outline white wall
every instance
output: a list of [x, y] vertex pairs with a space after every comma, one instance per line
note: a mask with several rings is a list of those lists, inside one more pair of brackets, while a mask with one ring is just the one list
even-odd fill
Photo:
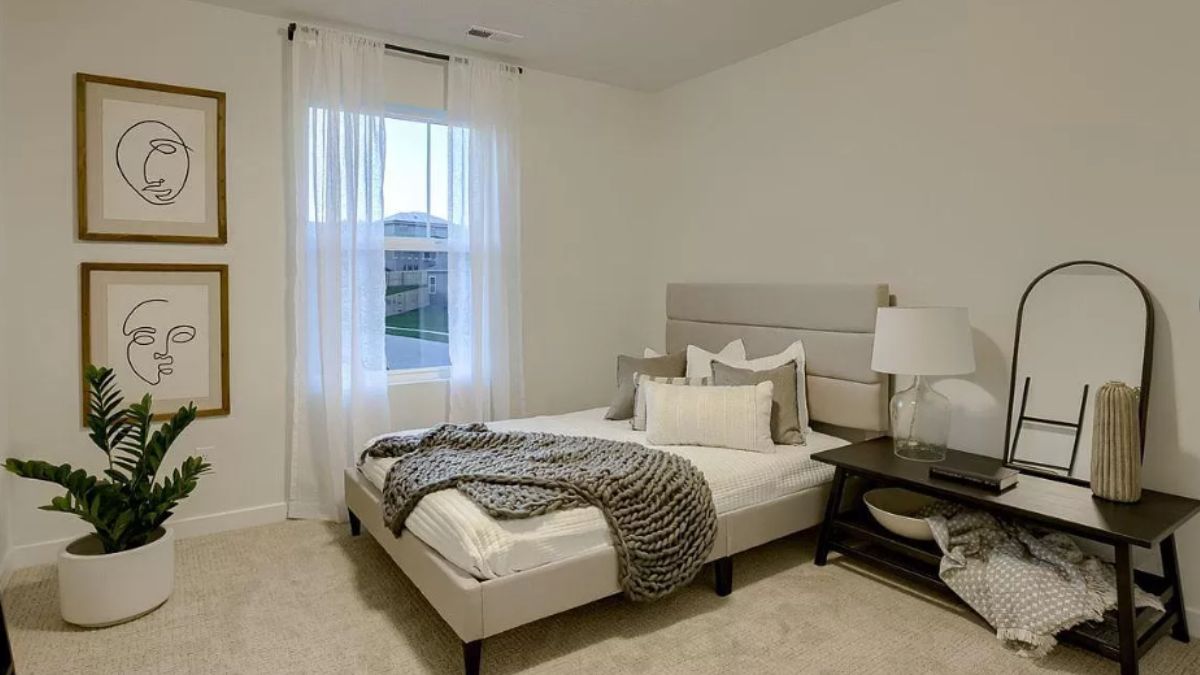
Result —
[[615, 356], [620, 353], [640, 353], [645, 345], [662, 343], [663, 315], [650, 316], [645, 296], [662, 296], [664, 289], [646, 285], [656, 252], [648, 245], [647, 234], [661, 226], [650, 218], [650, 160], [654, 157], [647, 119], [649, 95], [560, 76], [528, 71], [522, 80], [523, 260], [523, 299], [528, 411], [532, 414], [558, 413], [609, 404], [615, 384]]
[[[1196, 255], [1200, 248], [1200, 89], [1196, 85], [1200, 4], [1186, 0], [1136, 2], [939, 0], [905, 0], [665, 91], [657, 102], [663, 157], [658, 172], [660, 273], [650, 290], [668, 280], [887, 281], [901, 304], [967, 305], [975, 328], [979, 370], [971, 379], [940, 383], [958, 404], [951, 442], [965, 449], [1000, 455], [1015, 310], [1020, 293], [1036, 273], [1056, 262], [1084, 257], [1112, 261], [1140, 277], [1157, 300], [1158, 321], [1145, 476], [1148, 487], [1200, 497], [1200, 332]], [[1200, 589], [1200, 522], [1193, 521], [1179, 535], [1186, 586]]]
[[[78, 264], [82, 261], [153, 261], [224, 262], [230, 264], [232, 416], [198, 420], [177, 445], [175, 459], [204, 446], [216, 470], [181, 507], [174, 523], [189, 532], [282, 518], [285, 484], [286, 378], [284, 179], [284, 21], [183, 0], [9, 0], [1, 20], [12, 34], [0, 57], [21, 59], [7, 88], [20, 94], [4, 103], [3, 114], [17, 132], [0, 137], [6, 184], [13, 196], [1, 222], [17, 223], [4, 250], [4, 286], [16, 287], [4, 327], [13, 454], [99, 468], [99, 457], [77, 425], [79, 330]], [[641, 350], [647, 325], [626, 310], [641, 292], [645, 253], [638, 240], [647, 215], [645, 202], [632, 197], [641, 185], [648, 95], [527, 70], [523, 82], [523, 195], [526, 364], [530, 413], [554, 412], [608, 403], [614, 353]], [[73, 76], [79, 71], [217, 89], [227, 92], [229, 243], [223, 247], [83, 243], [74, 240]], [[51, 559], [59, 540], [85, 531], [83, 523], [34, 509], [57, 492], [48, 485], [13, 481], [14, 494], [0, 508], [11, 513], [16, 564]], [[398, 58], [388, 61], [397, 101], [430, 108], [441, 104], [445, 67]], [[392, 389], [395, 427], [424, 427], [445, 419], [445, 386], [437, 383]], [[215, 519], [208, 516], [242, 509], [249, 511]]]
[[[8, 221], [5, 205], [7, 201], [7, 182], [4, 167], [0, 165], [0, 467], [8, 455], [9, 438], [7, 397], [8, 363], [6, 345], [6, 326], [8, 321], [10, 288], [5, 282], [6, 257], [4, 253], [8, 247], [7, 237]], [[9, 473], [0, 468], [0, 587], [5, 581], [10, 547], [10, 529], [11, 509], [9, 505]], [[6, 77], [9, 66], [5, 57], [4, 46], [7, 41], [7, 24], [3, 19], [9, 0], [0, 0], [0, 129], [7, 129], [4, 102], [9, 95]]]
[[[10, 70], [5, 115], [9, 131], [2, 139], [10, 198], [6, 211], [10, 229], [6, 250], [6, 285], [15, 289], [6, 318], [11, 454], [99, 469], [101, 456], [79, 427], [79, 265], [80, 261], [215, 262], [230, 264], [231, 416], [197, 420], [171, 452], [175, 462], [202, 447], [216, 470], [178, 510], [177, 520], [248, 510], [229, 519], [195, 522], [187, 531], [282, 518], [285, 474], [284, 443], [285, 398], [283, 172], [283, 57], [279, 21], [190, 2], [146, 0], [11, 0], [3, 19], [9, 30], [3, 57], [21, 62]], [[223, 246], [86, 243], [74, 240], [74, 74], [79, 71], [227, 91], [227, 156], [229, 244]], [[67, 516], [34, 510], [59, 490], [32, 481], [13, 481], [12, 518], [15, 564], [43, 559], [47, 550], [33, 545], [86, 532], [86, 525]]]

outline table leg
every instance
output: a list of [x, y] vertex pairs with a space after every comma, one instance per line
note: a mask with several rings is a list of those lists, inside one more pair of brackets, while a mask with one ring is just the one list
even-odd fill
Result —
[[1167, 610], [1177, 612], [1176, 622], [1172, 628], [1172, 635], [1174, 639], [1186, 643], [1190, 641], [1190, 636], [1187, 621], [1187, 613], [1183, 590], [1182, 581], [1180, 576], [1174, 534], [1164, 538], [1160, 545], [1163, 575], [1174, 591], [1171, 605]]
[[845, 470], [837, 466], [832, 482], [831, 489], [826, 507], [825, 516], [819, 534], [817, 546], [814, 558], [814, 565], [821, 566], [826, 564], [829, 550], [829, 546], [834, 526], [834, 521], [840, 510], [846, 476]]
[[1118, 629], [1120, 644], [1120, 657], [1121, 675], [1137, 675], [1138, 671], [1137, 637], [1135, 631], [1134, 585], [1131, 546], [1125, 543], [1115, 545], [1118, 606]]

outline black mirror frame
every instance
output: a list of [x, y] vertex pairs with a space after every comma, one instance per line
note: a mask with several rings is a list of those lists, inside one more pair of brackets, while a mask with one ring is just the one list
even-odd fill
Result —
[[1146, 287], [1135, 277], [1125, 270], [1111, 263], [1092, 260], [1075, 260], [1055, 265], [1037, 275], [1029, 284], [1021, 296], [1017, 315], [1010, 372], [1008, 404], [1006, 412], [1005, 440], [1003, 457], [1004, 465], [1022, 472], [1064, 482], [1088, 486], [1090, 481], [1068, 475], [1061, 475], [1014, 461], [1014, 450], [1011, 446], [1012, 436], [1013, 407], [1016, 394], [1016, 377], [1023, 317], [1026, 301], [1032, 291], [1042, 279], [1059, 270], [1073, 266], [1090, 265], [1102, 267], [1118, 272], [1134, 284], [1142, 296], [1146, 310], [1146, 323], [1139, 397], [1139, 432], [1141, 445], [1140, 454], [1144, 464], [1146, 427], [1153, 361], [1153, 350], [1155, 315], [1152, 299]]

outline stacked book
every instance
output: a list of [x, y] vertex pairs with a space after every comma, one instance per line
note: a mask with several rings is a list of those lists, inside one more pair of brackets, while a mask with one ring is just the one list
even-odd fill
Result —
[[949, 457], [944, 461], [931, 466], [929, 470], [930, 477], [954, 481], [979, 487], [999, 493], [1017, 484], [1019, 471], [1004, 466], [1000, 460], [988, 457], [957, 454]]

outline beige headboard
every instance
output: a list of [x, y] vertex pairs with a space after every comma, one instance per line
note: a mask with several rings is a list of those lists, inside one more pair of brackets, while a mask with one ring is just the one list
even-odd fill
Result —
[[715, 352], [733, 339], [742, 338], [750, 359], [778, 352], [798, 339], [803, 340], [806, 356], [807, 388], [810, 417], [816, 427], [843, 437], [876, 435], [888, 429], [887, 403], [889, 392], [888, 377], [870, 370], [877, 307], [889, 305], [889, 289], [884, 284], [756, 284], [672, 283], [667, 286], [666, 348], [672, 353], [693, 344]]

